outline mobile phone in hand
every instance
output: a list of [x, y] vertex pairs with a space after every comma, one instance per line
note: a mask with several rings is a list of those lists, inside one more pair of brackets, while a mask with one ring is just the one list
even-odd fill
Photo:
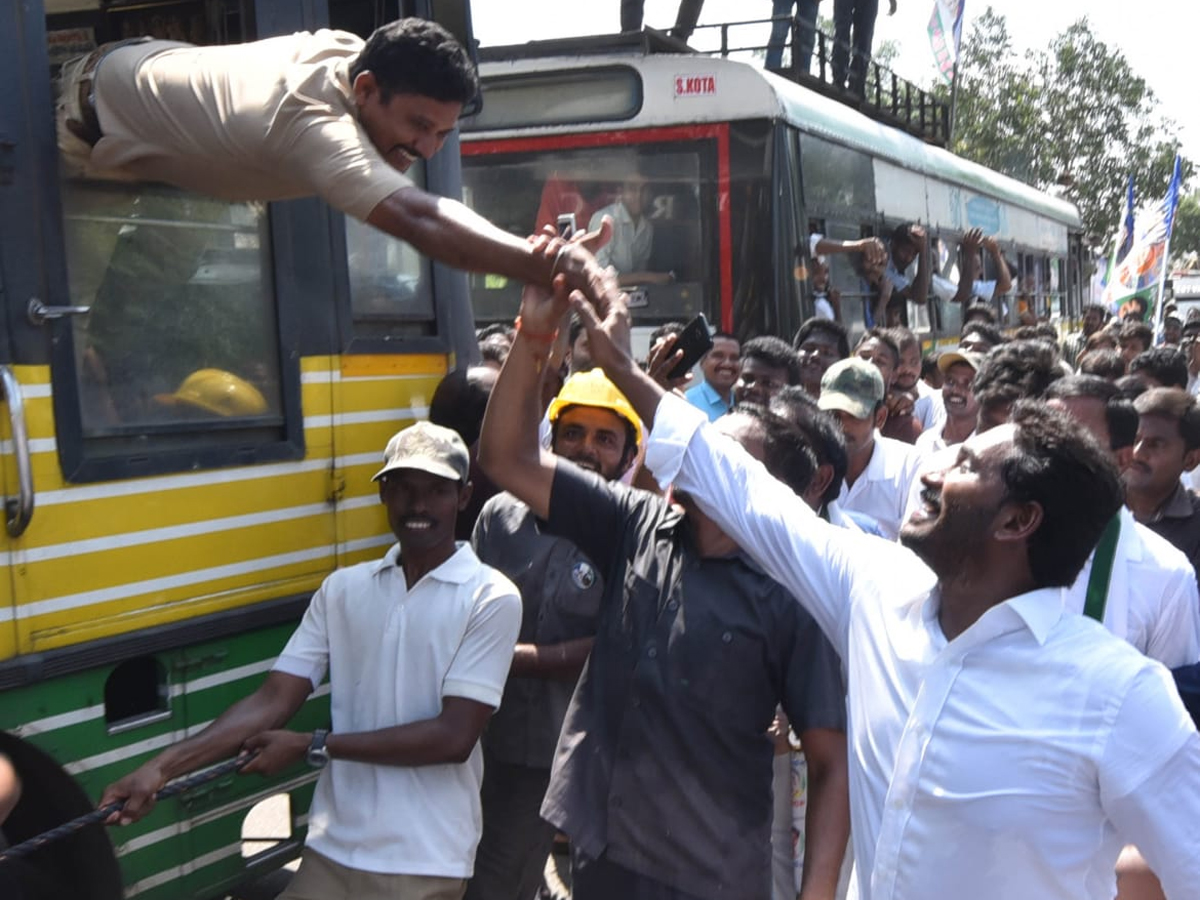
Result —
[[576, 217], [575, 213], [567, 213], [558, 215], [557, 220], [557, 231], [559, 236], [565, 240], [569, 240], [573, 236], [577, 229]]
[[701, 313], [691, 320], [677, 336], [675, 351], [683, 351], [683, 356], [667, 375], [668, 380], [683, 378], [713, 345], [709, 327], [705, 316]]

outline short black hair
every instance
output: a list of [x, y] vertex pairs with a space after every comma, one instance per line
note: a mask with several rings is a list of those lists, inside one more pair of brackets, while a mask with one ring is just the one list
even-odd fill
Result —
[[1127, 319], [1121, 323], [1117, 336], [1118, 343], [1122, 344], [1131, 340], [1140, 341], [1145, 349], [1149, 349], [1153, 344], [1153, 331], [1149, 325], [1139, 320]]
[[901, 354], [905, 348], [909, 346], [915, 346], [920, 347], [920, 342], [916, 335], [908, 328], [903, 326], [894, 326], [886, 329], [886, 333], [891, 336]]
[[850, 356], [850, 349], [847, 329], [840, 323], [834, 320], [814, 317], [804, 321], [795, 334], [792, 344], [797, 351], [813, 332], [824, 332], [836, 341], [840, 358], [844, 359]]
[[978, 302], [968, 305], [963, 311], [962, 316], [962, 320], [964, 324], [964, 331], [966, 325], [971, 324], [972, 320], [982, 322], [994, 326], [998, 324], [998, 317], [996, 312], [988, 303]]
[[436, 23], [422, 18], [411, 17], [397, 20], [379, 27], [367, 39], [362, 49], [350, 65], [349, 75], [351, 83], [363, 72], [370, 71], [374, 76], [384, 103], [394, 94], [410, 94], [428, 97], [438, 101], [466, 104], [476, 96], [479, 90], [478, 75], [467, 51], [450, 32]]
[[904, 222], [895, 226], [890, 235], [890, 242], [893, 247], [898, 243], [904, 243], [916, 248], [916, 243], [911, 234], [911, 229], [918, 223], [912, 222]]
[[999, 467], [1007, 501], [1038, 503], [1042, 511], [1042, 521], [1027, 542], [1028, 561], [1033, 578], [1038, 588], [1065, 587], [1074, 583], [1106, 526], [1123, 504], [1123, 486], [1113, 460], [1088, 433], [1068, 416], [1033, 400], [1015, 403], [1010, 420], [1015, 426], [1013, 445]]
[[760, 405], [751, 403], [740, 403], [733, 406], [727, 415], [736, 416], [741, 415], [753, 419], [762, 427], [764, 435], [764, 464], [770, 473], [799, 496], [808, 488], [816, 469], [815, 455], [799, 429], [782, 417]]
[[1185, 453], [1200, 448], [1200, 408], [1193, 397], [1185, 391], [1177, 388], [1160, 387], [1149, 389], [1132, 403], [1138, 416], [1159, 416], [1175, 421], [1185, 446]]
[[1110, 449], [1117, 450], [1132, 446], [1136, 440], [1138, 417], [1133, 405], [1128, 398], [1124, 397], [1112, 381], [1097, 375], [1082, 374], [1064, 377], [1050, 385], [1046, 390], [1045, 399], [1091, 398], [1104, 402], [1106, 423], [1110, 439]]
[[512, 340], [514, 336], [515, 330], [512, 325], [500, 322], [495, 322], [477, 329], [476, 334], [477, 341], [481, 343], [491, 336], [498, 335], [502, 335]]
[[1099, 313], [1104, 321], [1107, 321], [1109, 315], [1109, 311], [1103, 304], [1097, 303], [1089, 303], [1084, 306], [1081, 312], [1082, 316], [1087, 316], [1090, 312], [1095, 312]]
[[770, 367], [784, 369], [788, 372], [788, 384], [800, 384], [799, 358], [791, 346], [776, 336], [758, 336], [744, 343], [741, 347], [741, 358], [743, 362], [748, 359], [755, 359]]
[[1078, 361], [1078, 369], [1080, 374], [1095, 375], [1114, 381], [1126, 375], [1127, 369], [1127, 364], [1124, 358], [1117, 350], [1105, 349], [1096, 349], [1082, 354]]
[[432, 423], [455, 430], [469, 448], [479, 440], [482, 422], [495, 379], [495, 371], [486, 367], [473, 367], [468, 369], [458, 369], [447, 374], [436, 387], [430, 402], [429, 419]]
[[741, 341], [737, 336], [729, 332], [722, 330], [717, 330], [712, 333], [711, 337], [714, 342], [719, 339], [731, 340], [739, 344], [740, 348]]
[[1155, 380], [1160, 386], [1186, 389], [1189, 376], [1186, 357], [1182, 351], [1173, 346], [1160, 346], [1150, 348], [1137, 355], [1129, 364], [1128, 372], [1132, 375], [1144, 373]]
[[1042, 341], [1024, 340], [1008, 342], [990, 351], [977, 370], [973, 383], [974, 394], [981, 408], [1000, 402], [1012, 402], [1022, 399], [1040, 398], [1049, 386], [1063, 375], [1054, 350]]
[[973, 332], [986, 340], [993, 349], [1005, 343], [1005, 339], [1001, 331], [993, 324], [979, 320], [965, 323], [960, 334], [960, 340]]
[[1118, 390], [1119, 395], [1131, 401], [1135, 400], [1145, 392], [1150, 389], [1150, 386], [1141, 376], [1129, 374], [1117, 379], [1114, 383]]
[[799, 386], [786, 386], [771, 399], [770, 409], [792, 424], [804, 435], [815, 454], [817, 465], [830, 465], [833, 474], [831, 481], [821, 499], [823, 505], [833, 502], [838, 497], [848, 469], [848, 457], [844, 433], [838, 421], [832, 413], [820, 409], [814, 399]]
[[656, 327], [649, 335], [649, 345], [651, 348], [661, 339], [670, 334], [678, 335], [683, 332], [686, 326], [685, 323], [677, 321], [668, 321]]
[[894, 368], [900, 366], [901, 354], [900, 347], [891, 329], [876, 326], [867, 330], [862, 336], [855, 347], [855, 352], [870, 340], [876, 340], [886, 347], [892, 356]]

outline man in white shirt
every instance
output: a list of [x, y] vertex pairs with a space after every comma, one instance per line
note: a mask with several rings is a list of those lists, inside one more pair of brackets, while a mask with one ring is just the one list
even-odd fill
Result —
[[838, 418], [845, 436], [848, 459], [846, 478], [838, 497], [838, 503], [845, 511], [860, 513], [870, 518], [886, 538], [895, 541], [903, 518], [909, 490], [920, 464], [920, 456], [911, 445], [881, 436], [878, 431], [886, 420], [883, 378], [874, 364], [855, 357], [837, 362], [827, 370], [822, 380], [818, 405]]
[[944, 417], [939, 427], [924, 431], [918, 436], [915, 447], [925, 456], [961, 443], [974, 433], [977, 420], [978, 408], [973, 389], [973, 381], [983, 355], [961, 348], [957, 350], [944, 352], [938, 356], [937, 366], [944, 378], [941, 394]]
[[924, 508], [903, 527], [904, 549], [829, 526], [731, 442], [715, 435], [700, 413], [658, 387], [612, 339], [629, 327], [622, 299], [610, 293], [596, 298], [597, 309], [575, 304], [590, 331], [594, 356], [653, 429], [646, 462], [659, 479], [685, 492], [817, 617], [849, 667], [852, 829], [864, 900], [1063, 898], [1108, 900], [1115, 894], [1114, 864], [1125, 841], [1139, 845], [1172, 900], [1190, 898], [1200, 880], [1200, 847], [1192, 827], [1200, 818], [1200, 739], [1165, 670], [1084, 617], [1064, 613], [1061, 588], [1073, 581], [1122, 498], [1118, 473], [1100, 448], [1065, 416], [1036, 403], [1017, 404], [1009, 422], [973, 437], [960, 448], [954, 468], [925, 474]]
[[[1200, 661], [1200, 599], [1195, 574], [1187, 557], [1163, 538], [1135, 520], [1129, 509], [1123, 506], [1106, 529], [1105, 536], [1065, 595], [1066, 609], [1090, 615], [1118, 637], [1126, 640], [1147, 656], [1172, 668]], [[1098, 376], [1077, 375], [1062, 379], [1049, 386], [1045, 396], [1049, 405], [1068, 414], [1092, 434], [1121, 472], [1128, 466], [1138, 428], [1138, 415], [1131, 402], [1118, 396], [1117, 386]]]
[[646, 197], [648, 188], [647, 178], [640, 174], [632, 174], [621, 185], [617, 201], [595, 212], [589, 222], [589, 230], [599, 230], [606, 215], [611, 218], [613, 225], [612, 239], [597, 252], [597, 259], [601, 266], [611, 266], [617, 270], [619, 283], [623, 286], [667, 283], [672, 280], [670, 273], [650, 272], [649, 267], [653, 243], [653, 226], [645, 214]]
[[[465, 891], [481, 829], [482, 756], [478, 738], [501, 698], [520, 624], [522, 607], [515, 586], [499, 572], [480, 563], [468, 544], [454, 542], [455, 515], [470, 499], [468, 451], [456, 432], [421, 421], [395, 435], [386, 447], [384, 467], [375, 475], [391, 529], [399, 541], [381, 560], [340, 569], [326, 579], [262, 686], [199, 733], [171, 747], [104, 791], [100, 806], [125, 799], [118, 821], [126, 825], [151, 811], [154, 793], [171, 779], [244, 750], [258, 753], [241, 772], [273, 774], [304, 760], [322, 770], [309, 814], [309, 829], [300, 869], [280, 900], [383, 900], [457, 900]], [[333, 729], [304, 732], [281, 730], [329, 671]]]

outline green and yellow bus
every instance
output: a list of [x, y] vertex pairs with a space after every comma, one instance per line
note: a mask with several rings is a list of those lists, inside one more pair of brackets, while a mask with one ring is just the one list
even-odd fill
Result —
[[[337, 567], [379, 556], [392, 539], [370, 480], [389, 435], [426, 412], [439, 378], [476, 351], [466, 278], [311, 199], [267, 204], [219, 202], [156, 185], [70, 181], [60, 177], [55, 143], [54, 72], [63, 61], [107, 41], [141, 33], [199, 43], [228, 43], [327, 26], [366, 34], [402, 14], [468, 22], [465, 0], [31, 0], [0, 5], [0, 315], [1, 475], [4, 487], [6, 530], [0, 584], [0, 751], [17, 763], [26, 798], [1, 830], [10, 845], [90, 809], [105, 786], [168, 744], [198, 729], [259, 684], [322, 579]], [[55, 880], [50, 896], [171, 898], [219, 896], [250, 875], [276, 867], [299, 851], [315, 774], [301, 767], [272, 780], [230, 777], [170, 800], [134, 827], [92, 831], [41, 851], [36, 866]], [[453, 138], [440, 155], [409, 174], [433, 192], [459, 196], [461, 165]], [[272, 834], [246, 832], [246, 815], [265, 800], [279, 806]], [[328, 721], [328, 699], [319, 690], [298, 718], [302, 728]]]

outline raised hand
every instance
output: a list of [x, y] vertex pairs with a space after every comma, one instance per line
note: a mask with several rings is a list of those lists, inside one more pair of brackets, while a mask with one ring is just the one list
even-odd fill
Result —
[[690, 371], [680, 378], [670, 379], [667, 375], [683, 357], [683, 351], [676, 348], [678, 335], [670, 333], [660, 338], [651, 349], [647, 361], [646, 372], [655, 382], [668, 391], [680, 391], [686, 387], [693, 378]]

